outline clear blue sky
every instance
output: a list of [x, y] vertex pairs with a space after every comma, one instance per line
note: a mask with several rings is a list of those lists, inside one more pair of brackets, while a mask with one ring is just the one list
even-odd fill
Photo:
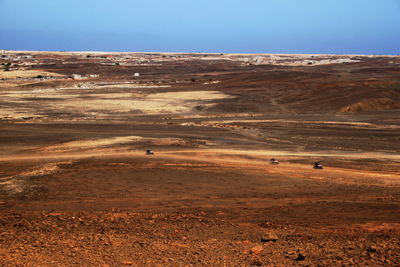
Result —
[[28, 50], [107, 51], [154, 51], [177, 52], [227, 52], [250, 53], [312, 53], [363, 54], [400, 54], [400, 0], [228, 0], [66, 0], [0, 0], [0, 49]]

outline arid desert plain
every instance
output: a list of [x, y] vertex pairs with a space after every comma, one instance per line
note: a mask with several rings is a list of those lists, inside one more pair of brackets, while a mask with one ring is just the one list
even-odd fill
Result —
[[[2, 51], [0, 58], [0, 266], [400, 266], [400, 56], [223, 54], [48, 52]], [[312, 168], [315, 161], [322, 162], [323, 170]], [[269, 164], [272, 158], [279, 160], [279, 164]], [[154, 155], [146, 155], [146, 150], [152, 150]]]

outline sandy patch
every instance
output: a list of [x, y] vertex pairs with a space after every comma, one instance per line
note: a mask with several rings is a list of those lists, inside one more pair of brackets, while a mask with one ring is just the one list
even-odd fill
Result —
[[7, 180], [9, 181], [0, 182], [0, 185], [4, 191], [11, 192], [15, 194], [15, 193], [19, 193], [23, 192], [23, 182], [20, 180]]
[[168, 145], [183, 146], [188, 147], [195, 146], [195, 143], [197, 143], [201, 140], [191, 141], [186, 140], [179, 138], [148, 138], [147, 141], [149, 141], [150, 144], [156, 146]]
[[172, 92], [160, 93], [150, 94], [151, 98], [156, 99], [163, 99], [168, 98], [186, 100], [214, 100], [218, 99], [231, 98], [231, 96], [225, 94], [218, 91], [186, 91], [184, 92]]
[[143, 84], [129, 84], [124, 83], [120, 84], [114, 84], [102, 85], [98, 85], [98, 87], [116, 88], [169, 88], [172, 86], [168, 85], [161, 85]]
[[17, 110], [13, 108], [1, 108], [0, 111], [0, 120], [15, 120], [27, 118], [32, 118], [39, 119], [43, 117], [35, 112], [33, 109], [26, 108], [22, 108], [18, 110]]
[[25, 187], [25, 179], [27, 178], [40, 176], [47, 175], [57, 172], [60, 164], [71, 164], [71, 160], [66, 162], [48, 163], [40, 166], [34, 169], [28, 171], [22, 172], [17, 175], [6, 177], [0, 178], [0, 188], [11, 193], [15, 194], [23, 192]]
[[74, 141], [64, 143], [45, 147], [40, 150], [43, 151], [47, 151], [58, 152], [78, 150], [84, 150], [97, 148], [102, 147], [106, 147], [114, 145], [143, 140], [143, 137], [137, 136], [124, 136], [120, 137], [117, 137], [97, 139], [90, 140]]
[[294, 120], [283, 120], [279, 119], [275, 120], [263, 119], [237, 119], [233, 120], [227, 120], [209, 121], [206, 122], [210, 123], [223, 123], [227, 124], [240, 123], [275, 123], [277, 122], [290, 123], [321, 124], [327, 124], [342, 125], [363, 126], [373, 126], [373, 124], [369, 123], [362, 122], [336, 121], [314, 121]]
[[235, 55], [228, 58], [231, 60], [244, 62], [245, 64], [264, 65], [268, 64], [269, 65], [294, 66], [309, 66], [324, 65], [335, 64], [354, 63], [359, 62], [361, 60], [346, 56], [317, 55], [309, 55], [305, 54], [301, 55], [286, 55], [282, 54], [270, 55], [247, 55], [249, 56], [243, 55]]
[[[4, 105], [0, 109], [0, 118], [11, 119], [20, 119], [24, 117], [43, 117], [43, 111], [60, 112], [70, 114], [77, 114], [93, 115], [99, 117], [119, 113], [127, 113], [131, 112], [138, 113], [157, 114], [184, 113], [191, 112], [196, 106], [202, 106], [202, 109], [215, 105], [214, 101], [233, 97], [218, 91], [203, 91], [173, 92], [157, 93], [145, 95], [139, 92], [123, 93], [91, 93], [79, 94], [74, 91], [69, 92], [64, 89], [37, 89], [20, 91], [7, 90], [0, 93], [1, 101]], [[18, 103], [15, 108], [12, 108], [13, 103]], [[22, 102], [23, 108], [21, 106]]]
[[400, 128], [400, 125], [380, 125], [372, 123], [363, 122], [341, 121], [315, 121], [293, 120], [285, 120], [279, 119], [275, 120], [261, 119], [236, 119], [232, 120], [216, 120], [196, 122], [186, 122], [178, 124], [184, 126], [201, 126], [219, 128], [236, 127], [240, 127], [233, 124], [242, 123], [281, 123], [290, 124], [288, 123], [297, 124], [321, 124], [339, 126], [347, 126], [367, 128], [385, 129], [389, 128], [394, 129]]
[[108, 99], [128, 99], [136, 97], [142, 97], [143, 95], [144, 94], [136, 93], [104, 93], [100, 94], [94, 93], [96, 94], [90, 94], [89, 96], [93, 98]]
[[49, 72], [48, 72], [37, 70], [16, 70], [12, 71], [6, 71], [0, 72], [0, 78], [13, 79], [18, 77], [25, 78], [34, 78], [38, 76], [38, 75], [47, 76], [59, 77], [63, 77], [65, 76], [57, 73]]
[[55, 145], [47, 146], [38, 150], [44, 152], [73, 152], [96, 149], [105, 148], [117, 145], [123, 146], [124, 144], [141, 143], [148, 143], [149, 146], [163, 146], [198, 147], [211, 144], [209, 141], [200, 139], [192, 140], [188, 141], [180, 138], [153, 138], [138, 136], [123, 136], [119, 137], [103, 138], [99, 139], [83, 140], [67, 142]]
[[360, 101], [344, 107], [340, 109], [340, 112], [357, 112], [370, 111], [389, 110], [396, 109], [400, 108], [400, 104], [398, 101], [388, 98], [384, 97], [382, 98], [376, 98], [364, 99]]
[[242, 117], [254, 117], [261, 116], [264, 114], [260, 113], [225, 113], [221, 114], [202, 114], [184, 115], [180, 115], [172, 118], [175, 119], [190, 119], [209, 118], [222, 118], [235, 117], [233, 118]]
[[205, 107], [209, 107], [215, 104], [208, 102], [222, 99], [231, 98], [231, 96], [222, 93], [218, 91], [191, 91], [187, 92], [171, 92], [150, 94], [142, 97], [133, 97], [130, 100], [131, 94], [124, 95], [118, 94], [105, 96], [103, 95], [98, 95], [100, 99], [67, 99], [62, 102], [56, 104], [57, 108], [71, 111], [76, 110], [82, 112], [93, 111], [110, 113], [122, 113], [134, 111], [140, 111], [147, 114], [170, 113], [182, 113], [192, 111], [195, 106], [202, 105]]
[[14, 87], [18, 85], [23, 85], [28, 83], [24, 83], [8, 82], [0, 81], [0, 88], [10, 88]]
[[39, 168], [24, 172], [21, 173], [17, 176], [20, 177], [31, 177], [47, 175], [55, 172], [60, 169], [58, 165], [63, 163], [72, 163], [70, 162], [63, 162], [61, 163], [50, 163], [40, 166]]

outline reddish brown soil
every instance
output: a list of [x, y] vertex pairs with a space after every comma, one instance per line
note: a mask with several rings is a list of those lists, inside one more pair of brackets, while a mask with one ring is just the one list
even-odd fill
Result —
[[[60, 74], [100, 74], [99, 78], [75, 80], [65, 78], [44, 80], [5, 80], [0, 89], [0, 111], [2, 116], [0, 124], [0, 266], [397, 266], [400, 261], [400, 125], [398, 104], [400, 100], [399, 57], [357, 57], [361, 62], [310, 66], [252, 65], [224, 55], [180, 55], [134, 54], [143, 59], [142, 66], [132, 59], [129, 66], [123, 59], [130, 54], [113, 55], [114, 59], [76, 54], [42, 53], [33, 55], [37, 61], [27, 69], [37, 69]], [[149, 114], [139, 110], [127, 112], [99, 108], [88, 112], [77, 109], [56, 108], [72, 99], [92, 101], [117, 98], [112, 101], [132, 100], [156, 93], [218, 90], [234, 98], [196, 102], [190, 112], [160, 112]], [[113, 86], [124, 82], [137, 83], [148, 87]], [[323, 161], [324, 170], [316, 170], [312, 168], [313, 161]], [[280, 165], [269, 165], [269, 158], [279, 158]], [[145, 151], [150, 148], [156, 153], [146, 157]], [[195, 100], [181, 103], [190, 107]], [[134, 72], [140, 72], [140, 78], [132, 77]]]

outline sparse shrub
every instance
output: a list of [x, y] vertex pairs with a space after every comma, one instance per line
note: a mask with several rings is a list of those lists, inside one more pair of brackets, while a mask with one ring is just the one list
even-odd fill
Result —
[[5, 64], [5, 71], [10, 71], [12, 63], [9, 62]]

